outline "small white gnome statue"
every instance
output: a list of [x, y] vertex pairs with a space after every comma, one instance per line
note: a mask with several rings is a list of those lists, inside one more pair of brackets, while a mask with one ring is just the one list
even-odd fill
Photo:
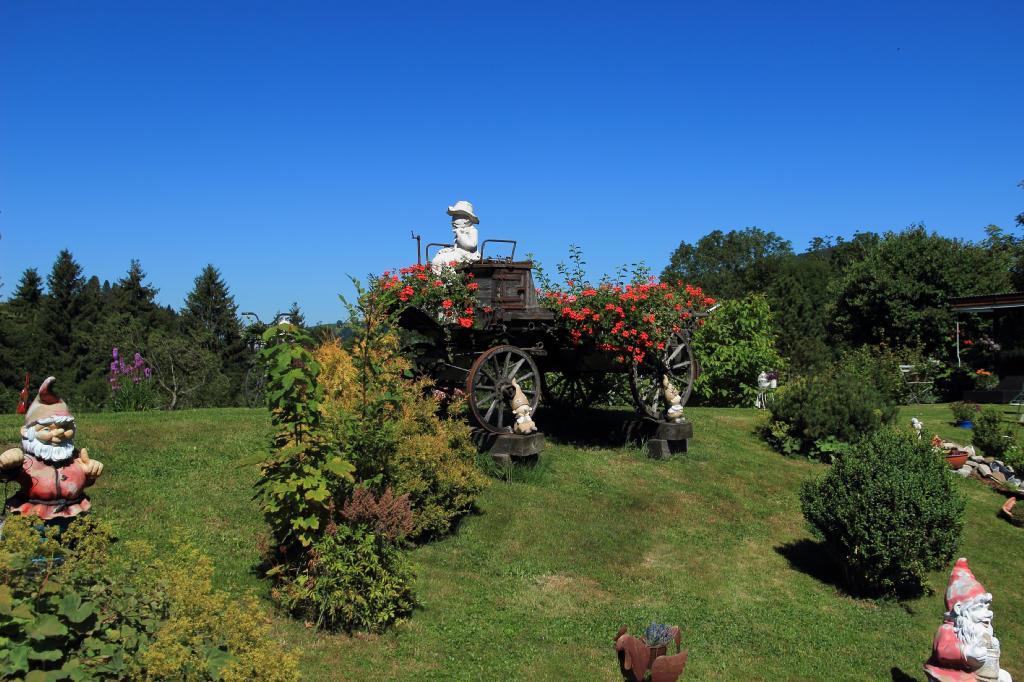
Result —
[[516, 422], [513, 430], [516, 434], [527, 435], [538, 430], [532, 418], [531, 413], [530, 401], [526, 397], [521, 388], [514, 378], [511, 382], [515, 389], [515, 393], [511, 403], [512, 410], [516, 418]]
[[669, 406], [666, 412], [666, 420], [672, 423], [682, 423], [685, 419], [681, 402], [681, 396], [679, 392], [669, 380], [668, 376], [663, 376], [662, 387], [663, 385], [663, 398]]
[[911, 417], [911, 424], [914, 429], [916, 433], [918, 438], [921, 439], [924, 425], [922, 421], [915, 417]]

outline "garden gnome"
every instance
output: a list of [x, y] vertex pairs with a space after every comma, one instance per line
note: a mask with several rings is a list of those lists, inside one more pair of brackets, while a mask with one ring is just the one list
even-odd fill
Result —
[[918, 438], [921, 439], [923, 436], [922, 432], [924, 424], [917, 417], [912, 417], [911, 424], [916, 433]]
[[90, 509], [91, 503], [83, 491], [99, 477], [103, 469], [102, 463], [89, 457], [87, 450], [74, 448], [75, 421], [66, 404], [54, 391], [55, 378], [49, 376], [42, 384], [25, 415], [25, 423], [21, 430], [21, 447], [9, 449], [0, 454], [0, 477], [18, 482], [21, 490], [7, 501], [7, 512], [27, 515], [36, 515], [46, 521], [68, 520]]
[[454, 205], [449, 207], [447, 212], [452, 218], [452, 226], [455, 242], [453, 246], [443, 248], [432, 258], [432, 269], [437, 271], [446, 266], [451, 266], [479, 260], [480, 256], [478, 249], [478, 231], [475, 225], [479, 224], [479, 219], [473, 212], [473, 206], [469, 201], [459, 200]]
[[532, 419], [531, 412], [530, 402], [515, 379], [511, 380], [515, 391], [511, 404], [512, 410], [516, 418], [516, 422], [513, 430], [516, 434], [527, 435], [537, 431], [537, 427]]
[[681, 402], [681, 396], [679, 392], [669, 380], [668, 376], [663, 376], [662, 386], [664, 399], [669, 405], [665, 415], [668, 422], [675, 423], [682, 423], [685, 419]]
[[936, 682], [1012, 682], [1010, 674], [999, 668], [1000, 645], [993, 633], [992, 624], [993, 613], [990, 609], [992, 597], [976, 579], [971, 571], [965, 558], [960, 558], [953, 568], [945, 597], [947, 611], [944, 616], [944, 621], [934, 638], [932, 656], [923, 667], [929, 679]]

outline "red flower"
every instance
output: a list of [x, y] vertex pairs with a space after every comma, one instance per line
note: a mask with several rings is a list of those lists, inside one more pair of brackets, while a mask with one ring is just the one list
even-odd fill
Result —
[[472, 318], [468, 317], [459, 317], [458, 322], [462, 327], [467, 328], [471, 327], [473, 324]]
[[435, 280], [433, 284], [434, 288], [440, 288], [444, 286], [442, 281], [440, 280]]
[[467, 286], [468, 290], [474, 291], [478, 289], [479, 288], [479, 284], [475, 282], [470, 282]]
[[453, 303], [450, 299], [446, 299], [442, 301], [442, 307], [445, 309], [449, 309], [452, 307]]

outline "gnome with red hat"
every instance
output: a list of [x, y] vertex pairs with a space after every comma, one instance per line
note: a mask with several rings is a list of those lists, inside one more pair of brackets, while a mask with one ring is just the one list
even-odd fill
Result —
[[991, 623], [993, 614], [990, 608], [992, 597], [976, 579], [970, 569], [965, 558], [960, 558], [953, 568], [945, 597], [947, 610], [944, 621], [934, 638], [932, 656], [923, 667], [929, 679], [936, 682], [1012, 682], [1010, 674], [999, 667], [1000, 643], [994, 635]]
[[35, 398], [25, 414], [25, 423], [21, 430], [21, 447], [9, 449], [0, 454], [0, 477], [18, 482], [21, 490], [7, 501], [7, 511], [25, 515], [36, 515], [47, 521], [69, 521], [78, 514], [88, 511], [91, 505], [83, 490], [102, 474], [103, 466], [101, 462], [90, 459], [87, 450], [74, 448], [75, 422], [65, 402], [56, 395], [53, 389], [55, 378], [49, 377], [41, 385]]

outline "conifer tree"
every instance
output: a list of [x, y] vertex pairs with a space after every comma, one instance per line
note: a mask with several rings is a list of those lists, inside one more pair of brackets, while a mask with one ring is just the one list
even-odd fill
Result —
[[85, 281], [81, 267], [74, 259], [69, 250], [65, 249], [60, 252], [47, 279], [47, 293], [44, 299], [42, 315], [42, 336], [39, 340], [40, 345], [45, 346], [55, 363], [66, 367], [72, 352], [73, 330], [81, 311], [82, 297]]
[[145, 282], [146, 275], [138, 259], [132, 259], [127, 273], [110, 288], [110, 298], [114, 312], [128, 315], [133, 319], [145, 322], [151, 317], [157, 307], [154, 299], [159, 290]]
[[232, 404], [241, 393], [239, 389], [245, 372], [246, 350], [242, 335], [242, 327], [237, 315], [237, 305], [219, 271], [212, 264], [206, 266], [196, 279], [193, 290], [188, 294], [180, 317], [182, 331], [192, 337], [199, 346], [213, 354], [220, 362], [220, 371], [217, 379], [211, 380], [204, 394], [197, 399], [200, 404]]
[[36, 268], [27, 268], [23, 273], [18, 285], [10, 300], [12, 307], [20, 311], [38, 307], [43, 300], [42, 279]]

